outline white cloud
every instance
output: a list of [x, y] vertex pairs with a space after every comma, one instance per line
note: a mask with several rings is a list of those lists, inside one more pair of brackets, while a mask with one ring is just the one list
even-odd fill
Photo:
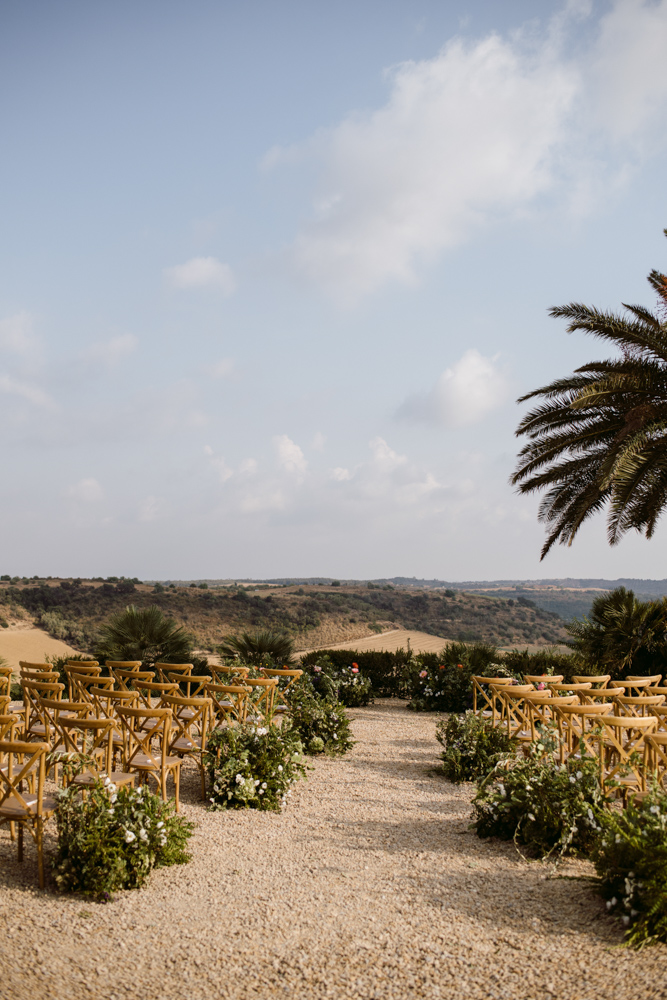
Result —
[[344, 301], [352, 301], [390, 281], [415, 283], [421, 264], [470, 237], [482, 225], [523, 215], [542, 196], [560, 191], [559, 207], [581, 212], [603, 195], [598, 182], [603, 171], [609, 169], [616, 184], [637, 146], [624, 148], [612, 168], [605, 167], [609, 143], [642, 129], [644, 135], [663, 134], [657, 123], [667, 104], [667, 77], [664, 54], [667, 49], [667, 0], [617, 0], [587, 47], [574, 45], [577, 21], [589, 12], [590, 3], [568, 3], [539, 38], [532, 29], [503, 38], [495, 34], [477, 41], [454, 38], [432, 59], [402, 63], [388, 73], [390, 92], [385, 106], [370, 112], [352, 114], [336, 126], [318, 131], [311, 140], [285, 150], [273, 149], [266, 159], [266, 166], [310, 164], [318, 175], [311, 219], [294, 240], [292, 259], [299, 273]]
[[210, 257], [195, 257], [181, 265], [176, 265], [165, 269], [165, 275], [174, 288], [184, 289], [211, 287], [220, 289], [225, 295], [230, 295], [236, 290], [236, 281], [230, 265]]
[[451, 427], [460, 427], [480, 421], [507, 398], [508, 388], [506, 379], [496, 366], [496, 358], [483, 357], [477, 349], [469, 349], [453, 366], [446, 369], [440, 376], [434, 387], [428, 393], [409, 397], [398, 410], [398, 416], [406, 418], [442, 424]]
[[162, 498], [149, 495], [139, 504], [138, 517], [139, 521], [144, 522], [151, 522], [155, 520], [164, 512], [166, 504]]
[[126, 333], [113, 337], [106, 341], [93, 344], [85, 351], [84, 356], [87, 360], [98, 363], [110, 368], [114, 367], [124, 358], [130, 355], [137, 349], [138, 341], [134, 334]]
[[94, 478], [85, 478], [67, 488], [65, 495], [80, 502], [89, 503], [97, 502], [103, 499], [104, 495], [104, 491], [98, 481]]
[[209, 373], [212, 378], [227, 378], [234, 374], [235, 367], [233, 359], [225, 358], [214, 364], [209, 368]]
[[305, 474], [308, 464], [303, 452], [301, 448], [286, 435], [274, 436], [274, 443], [278, 456], [280, 466], [287, 472], [302, 476]]
[[23, 358], [30, 358], [37, 352], [38, 342], [33, 333], [33, 318], [28, 312], [22, 311], [0, 321], [0, 348]]
[[55, 404], [52, 398], [43, 390], [34, 384], [17, 379], [10, 375], [4, 374], [0, 376], [0, 392], [17, 396], [26, 400], [36, 406], [47, 408], [53, 408]]
[[352, 478], [352, 474], [349, 469], [342, 467], [335, 467], [331, 472], [331, 478], [338, 482], [343, 482], [348, 481]]

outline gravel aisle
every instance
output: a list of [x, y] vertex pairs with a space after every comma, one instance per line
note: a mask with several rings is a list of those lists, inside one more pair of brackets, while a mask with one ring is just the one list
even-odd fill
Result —
[[33, 849], [20, 869], [5, 827], [0, 833], [0, 993], [2, 1000], [89, 998], [148, 1000], [289, 997], [293, 1000], [316, 998], [507, 998], [511, 1000], [646, 1000], [667, 997], [667, 946], [636, 953], [618, 948], [620, 933], [585, 880], [591, 869], [583, 862], [569, 862], [557, 879], [546, 879], [542, 864], [522, 861], [510, 845], [482, 842], [468, 831], [470, 787], [455, 787], [430, 772], [437, 759], [433, 716], [414, 715], [394, 700], [351, 712], [357, 745], [344, 760], [315, 759], [309, 780], [298, 784], [286, 812], [278, 815], [249, 812], [207, 813], [197, 801], [197, 774], [184, 773], [184, 811], [199, 824], [192, 841], [194, 859], [190, 865], [154, 872], [146, 889], [120, 895], [106, 907], [37, 891]]

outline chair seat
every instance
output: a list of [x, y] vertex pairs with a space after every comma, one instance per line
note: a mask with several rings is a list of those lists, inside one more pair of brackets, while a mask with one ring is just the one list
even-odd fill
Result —
[[[27, 793], [23, 796], [28, 808], [26, 809], [14, 794], [9, 795], [0, 807], [0, 815], [10, 820], [36, 816], [37, 794]], [[54, 812], [56, 808], [56, 802], [54, 798], [44, 796], [42, 802], [42, 815], [46, 817]]]
[[[135, 775], [125, 772], [110, 772], [108, 775], [109, 780], [116, 785], [134, 784]], [[73, 779], [72, 784], [88, 787], [92, 786], [99, 780], [98, 777], [90, 772], [83, 772]]]
[[287, 713], [289, 711], [289, 707], [286, 705], [279, 705], [274, 707], [274, 714], [280, 713], [281, 714]]
[[170, 747], [170, 750], [180, 752], [201, 751], [201, 737], [193, 737], [191, 740], [186, 737], [180, 737], [172, 743]]
[[[128, 766], [140, 770], [149, 770], [154, 771], [160, 769], [159, 762], [152, 759], [146, 755], [138, 754], [128, 762]], [[171, 767], [181, 764], [181, 758], [176, 756], [167, 756], [165, 760], [165, 767]]]
[[7, 709], [8, 713], [14, 713], [18, 714], [23, 712], [25, 708], [23, 701], [11, 701], [9, 704]]
[[190, 719], [194, 717], [196, 713], [192, 709], [188, 708], [181, 708], [176, 714], [179, 719]]

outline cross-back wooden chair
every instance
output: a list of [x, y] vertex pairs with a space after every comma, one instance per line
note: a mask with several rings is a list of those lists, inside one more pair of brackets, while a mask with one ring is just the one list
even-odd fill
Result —
[[[39, 886], [44, 889], [43, 836], [44, 822], [52, 815], [56, 807], [55, 800], [44, 795], [44, 790], [46, 771], [45, 762], [49, 749], [48, 744], [1, 740], [0, 745], [0, 756], [7, 761], [6, 770], [0, 769], [0, 823], [9, 823], [11, 828], [18, 824], [18, 861], [23, 862], [23, 835], [26, 828], [34, 840], [37, 848]], [[23, 789], [23, 784], [30, 775], [32, 788]], [[16, 756], [18, 763], [13, 763]]]
[[177, 663], [155, 662], [154, 667], [159, 676], [160, 681], [164, 683], [168, 682], [167, 672], [179, 674], [185, 677], [192, 675], [193, 663]]
[[660, 684], [664, 675], [660, 674], [654, 675], [627, 675], [625, 680], [629, 682], [638, 681], [643, 681], [645, 680], [649, 682], [648, 687], [652, 688], [660, 685]]
[[[176, 683], [179, 688], [180, 694], [187, 698], [194, 697], [202, 697], [202, 693], [206, 687], [212, 680], [211, 676], [203, 675], [181, 674], [168, 671], [165, 675], [167, 683]], [[184, 709], [184, 715], [188, 711]]]
[[244, 678], [247, 677], [250, 671], [248, 667], [240, 666], [217, 665], [209, 663], [208, 671], [211, 676], [213, 683], [226, 685], [242, 683]]
[[576, 695], [558, 697], [542, 691], [528, 692], [524, 696], [531, 737], [531, 741], [535, 741], [539, 734], [538, 726], [547, 727], [555, 727], [559, 724], [556, 715], [556, 708], [560, 706], [578, 704], [578, 700]]
[[115, 786], [134, 785], [135, 775], [131, 773], [113, 770], [114, 742], [116, 721], [110, 718], [61, 718], [59, 722], [63, 736], [64, 754], [83, 754], [89, 759], [85, 770], [73, 777], [70, 783], [83, 789], [91, 787], [98, 781], [108, 778]]
[[154, 682], [155, 678], [155, 671], [127, 670], [120, 668], [115, 668], [111, 671], [111, 675], [118, 684], [119, 689], [126, 690], [137, 690], [136, 685], [146, 682]]
[[626, 689], [619, 687], [601, 687], [599, 688], [594, 688], [577, 692], [581, 704], [594, 704], [602, 702], [611, 702], [615, 697], [624, 695]]
[[0, 696], [5, 696], [9, 697], [10, 695], [12, 681], [13, 671], [11, 666], [0, 665]]
[[179, 695], [180, 690], [177, 682], [170, 682], [164, 683], [152, 681], [137, 681], [134, 688], [139, 696], [139, 703], [144, 705], [146, 708], [163, 707], [163, 694]]
[[117, 708], [122, 707], [136, 707], [139, 701], [139, 696], [136, 691], [128, 690], [120, 690], [99, 686], [89, 688], [89, 693], [92, 699], [93, 712], [95, 717], [114, 721], [115, 730], [112, 736], [112, 767], [114, 767], [117, 755], [123, 755], [125, 744], [122, 728], [117, 716]]
[[65, 689], [65, 685], [57, 681], [42, 682], [22, 680], [21, 685], [23, 691], [24, 713], [23, 739], [28, 742], [35, 740], [42, 742], [46, 740], [48, 731], [46, 718], [44, 712], [39, 703], [41, 698], [60, 700], [62, 693]]
[[207, 697], [193, 697], [171, 696], [166, 693], [163, 697], [164, 705], [172, 710], [172, 725], [169, 740], [168, 753], [182, 758], [186, 755], [195, 759], [200, 771], [202, 800], [206, 798], [206, 788], [204, 758], [213, 709], [211, 699]]
[[46, 662], [40, 662], [22, 661], [19, 661], [19, 667], [21, 671], [36, 672], [53, 672], [53, 664]]
[[487, 677], [479, 675], [473, 675], [473, 712], [481, 718], [490, 719], [494, 727], [501, 716], [502, 706], [499, 697], [499, 689], [504, 686], [511, 686], [517, 683], [514, 678]]
[[547, 674], [537, 675], [532, 675], [524, 674], [524, 682], [533, 684], [536, 688], [538, 684], [558, 683], [563, 681], [565, 675], [551, 675]]
[[655, 715], [655, 709], [665, 703], [665, 695], [647, 695], [636, 697], [622, 695], [615, 697], [614, 701], [617, 707], [618, 714], [639, 717], [643, 717], [651, 715]]
[[[286, 714], [289, 710], [289, 693], [303, 673], [303, 669], [291, 668], [260, 668], [261, 673], [268, 678], [276, 678], [278, 682], [275, 692], [275, 697], [273, 710], [274, 714]], [[281, 681], [286, 682], [281, 688]]]
[[58, 782], [58, 760], [65, 752], [65, 739], [61, 723], [64, 718], [83, 719], [88, 717], [92, 712], [89, 702], [74, 702], [47, 698], [39, 696], [38, 703], [45, 723], [46, 731], [44, 741], [49, 744], [51, 764], [54, 770], [54, 780]]
[[69, 696], [70, 700], [77, 700], [80, 694], [78, 680], [80, 676], [96, 677], [100, 676], [102, 669], [96, 661], [87, 662], [79, 661], [68, 662], [64, 668], [64, 672], [67, 678], [69, 686]]
[[583, 683], [590, 682], [594, 688], [600, 689], [604, 689], [611, 679], [611, 675], [607, 674], [602, 675], [593, 675], [589, 676], [583, 675], [573, 675], [572, 680], [575, 683]]
[[639, 696], [643, 693], [650, 693], [647, 689], [651, 687], [651, 679], [648, 677], [642, 677], [631, 680], [627, 678], [624, 680], [614, 681], [614, 687], [623, 687], [627, 696]]
[[512, 685], [500, 689], [500, 697], [502, 704], [502, 713], [503, 719], [501, 724], [506, 727], [508, 736], [523, 742], [528, 742], [532, 739], [527, 707], [524, 696], [536, 690], [531, 683], [527, 685]]
[[217, 724], [226, 725], [232, 723], [242, 723], [246, 721], [249, 697], [252, 692], [252, 688], [245, 685], [218, 684], [211, 682], [206, 686], [206, 695], [211, 698], [213, 710]]
[[113, 677], [92, 676], [85, 674], [73, 674], [72, 676], [75, 682], [78, 700], [83, 701], [87, 701], [92, 707], [94, 703], [90, 692], [93, 687], [102, 688], [109, 690], [113, 690], [115, 686], [115, 682]]
[[598, 749], [596, 737], [596, 730], [599, 724], [599, 719], [603, 716], [613, 714], [615, 705], [611, 702], [598, 703], [583, 705], [579, 704], [561, 705], [555, 709], [561, 743], [560, 758], [562, 763], [566, 757], [596, 756]]
[[175, 808], [179, 812], [179, 796], [181, 757], [168, 754], [169, 740], [172, 722], [172, 711], [167, 708], [155, 709], [143, 707], [117, 707], [117, 714], [122, 726], [125, 743], [123, 770], [131, 772], [136, 771], [147, 781], [151, 778], [156, 781], [163, 800], [167, 801], [167, 781], [169, 776], [173, 776], [175, 792]]
[[14, 737], [14, 732], [20, 721], [14, 713], [7, 713], [6, 711], [2, 711], [2, 706], [0, 706], [0, 739], [12, 740]]
[[644, 759], [643, 763], [644, 785], [642, 789], [646, 790], [649, 777], [653, 777], [664, 789], [665, 785], [665, 778], [667, 774], [667, 732], [662, 731], [647, 733], [644, 738]]
[[122, 661], [106, 660], [105, 665], [111, 674], [118, 669], [128, 671], [136, 671], [141, 670], [142, 664], [142, 660], [132, 660]]
[[550, 690], [556, 695], [567, 695], [585, 691], [590, 691], [592, 688], [592, 683], [589, 681], [585, 682], [573, 683], [562, 682], [550, 683], [549, 686]]
[[633, 786], [641, 790], [645, 787], [644, 756], [646, 735], [655, 732], [657, 728], [657, 719], [653, 716], [638, 717], [632, 716], [604, 715], [599, 718], [600, 730], [597, 738], [600, 767], [600, 781], [604, 788], [611, 783], [617, 782], [622, 786]]
[[249, 697], [246, 720], [256, 723], [264, 722], [269, 726], [273, 721], [273, 709], [278, 680], [274, 678], [244, 678], [244, 686], [252, 688], [252, 693]]

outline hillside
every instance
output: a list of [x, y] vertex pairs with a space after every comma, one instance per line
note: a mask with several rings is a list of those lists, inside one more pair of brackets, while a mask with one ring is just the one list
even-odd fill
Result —
[[53, 636], [87, 652], [94, 647], [98, 627], [112, 614], [132, 604], [142, 607], [154, 603], [193, 633], [198, 649], [212, 651], [224, 635], [258, 627], [285, 629], [294, 637], [297, 650], [350, 641], [397, 627], [425, 632], [445, 640], [486, 641], [501, 644], [557, 644], [567, 639], [562, 622], [555, 613], [538, 608], [523, 596], [506, 599], [502, 596], [368, 584], [351, 586], [316, 585], [304, 586], [259, 585], [247, 587], [152, 586], [133, 581], [37, 580], [0, 582], [0, 625], [18, 620], [41, 626]]

